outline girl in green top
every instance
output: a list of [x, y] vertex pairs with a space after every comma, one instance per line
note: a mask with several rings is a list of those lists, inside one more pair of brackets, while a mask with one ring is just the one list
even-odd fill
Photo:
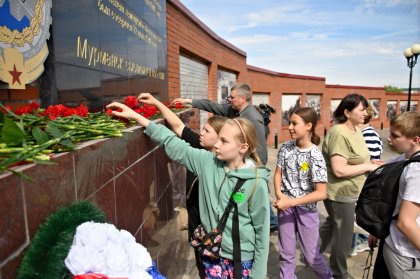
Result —
[[[240, 118], [227, 120], [220, 132], [218, 140], [215, 146], [215, 154], [206, 150], [193, 148], [164, 126], [156, 124], [136, 113], [125, 105], [115, 102], [106, 107], [120, 111], [113, 111], [113, 115], [134, 120], [146, 128], [145, 133], [162, 146], [169, 158], [183, 165], [189, 170], [197, 174], [199, 181], [199, 205], [201, 221], [207, 233], [217, 227], [220, 218], [223, 214], [232, 192], [239, 178], [246, 180], [234, 198], [238, 206], [239, 217], [242, 278], [265, 278], [267, 267], [269, 244], [269, 206], [267, 182], [269, 178], [269, 170], [261, 165], [256, 151], [257, 141], [254, 127], [250, 121]], [[232, 214], [230, 214], [223, 233], [221, 246], [222, 250], [221, 258], [216, 260], [203, 257], [203, 261], [206, 267], [206, 276], [210, 278], [234, 278], [233, 267]]]

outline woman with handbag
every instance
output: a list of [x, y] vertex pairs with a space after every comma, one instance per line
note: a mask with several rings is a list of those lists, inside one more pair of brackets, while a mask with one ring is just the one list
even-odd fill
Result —
[[[138, 101], [142, 103], [155, 106], [160, 111], [162, 116], [176, 135], [187, 142], [194, 148], [205, 149], [214, 153], [215, 149], [214, 146], [218, 138], [218, 134], [227, 118], [222, 116], [215, 115], [209, 118], [204, 126], [202, 131], [198, 134], [184, 124], [180, 118], [164, 104], [156, 99], [149, 93], [141, 93], [138, 97]], [[201, 222], [199, 211], [199, 188], [197, 176], [191, 171], [187, 170], [186, 177], [186, 206], [188, 214], [188, 239], [191, 240], [194, 231]], [[195, 253], [196, 265], [200, 278], [205, 278], [205, 269], [198, 249], [195, 249]]]
[[[265, 278], [267, 267], [269, 244], [269, 206], [267, 182], [269, 178], [269, 170], [261, 165], [256, 151], [257, 141], [255, 131], [251, 122], [241, 118], [227, 120], [219, 134], [219, 138], [215, 146], [215, 154], [208, 151], [193, 148], [184, 141], [180, 139], [163, 125], [158, 125], [141, 116], [123, 104], [113, 102], [106, 108], [122, 110], [111, 112], [116, 116], [134, 120], [145, 127], [145, 133], [162, 146], [169, 158], [183, 165], [189, 170], [197, 174], [200, 186], [199, 197], [200, 216], [204, 233], [209, 234], [217, 229], [224, 228], [221, 224], [222, 215], [226, 217], [224, 229], [218, 236], [212, 239], [216, 243], [220, 243], [218, 258], [214, 258], [203, 256], [206, 278]], [[237, 214], [231, 214], [232, 207]], [[219, 242], [220, 236], [223, 240]], [[239, 185], [242, 180], [243, 185]]]

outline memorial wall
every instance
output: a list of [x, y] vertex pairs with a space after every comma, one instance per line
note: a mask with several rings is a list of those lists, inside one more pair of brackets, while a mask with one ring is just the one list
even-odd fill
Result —
[[93, 1], [77, 0], [72, 1], [60, 0], [54, 0], [51, 11], [53, 19], [49, 44], [50, 53], [45, 64], [46, 70], [40, 81], [40, 99], [43, 106], [58, 103], [68, 105], [73, 105], [83, 103], [87, 105], [90, 111], [97, 111], [102, 109], [105, 104], [113, 100], [129, 95], [136, 95], [140, 92], [146, 92], [159, 93], [161, 100], [167, 100], [167, 69], [166, 54], [167, 50], [166, 31], [166, 1], [160, 0], [146, 0], [142, 1], [128, 0], [97, 0]]
[[[184, 169], [168, 159], [163, 150], [145, 136], [141, 127], [132, 127], [122, 137], [90, 141], [79, 144], [74, 151], [52, 155], [50, 165], [28, 164], [12, 168], [22, 177], [9, 172], [0, 172], [0, 195], [2, 199], [0, 212], [0, 279], [17, 278], [20, 265], [33, 240], [40, 225], [58, 208], [70, 205], [81, 200], [86, 200], [94, 204], [104, 211], [107, 221], [132, 233], [138, 242], [146, 247], [162, 273], [168, 275], [173, 265], [171, 261], [175, 256], [180, 240], [169, 235], [178, 229], [174, 224], [173, 209], [181, 201], [173, 199], [173, 189], [185, 184]], [[39, 100], [43, 107], [56, 104], [72, 105], [86, 104], [91, 112], [99, 111], [112, 100], [121, 100], [126, 96], [146, 92], [157, 93], [161, 100], [167, 100], [167, 77], [166, 0], [93, 0], [89, 1], [81, 0], [70, 1], [54, 0], [50, 8], [47, 0], [18, 2], [31, 8], [44, 7], [44, 12], [51, 10], [52, 21], [49, 31], [48, 50], [43, 73], [33, 82], [15, 73], [24, 70], [17, 69], [10, 80], [10, 85], [26, 87], [26, 90], [8, 89], [6, 93], [9, 102], [13, 105], [14, 97], [38, 87]], [[10, 0], [0, 1], [0, 8], [8, 9]], [[11, 5], [10, 14], [14, 11]], [[5, 62], [16, 62], [10, 59]]]

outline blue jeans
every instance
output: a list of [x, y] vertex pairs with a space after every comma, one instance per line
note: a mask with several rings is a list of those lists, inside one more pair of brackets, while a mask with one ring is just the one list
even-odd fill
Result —
[[272, 208], [272, 207], [270, 203], [270, 229], [277, 229], [278, 225], [278, 219], [277, 214], [275, 214]]

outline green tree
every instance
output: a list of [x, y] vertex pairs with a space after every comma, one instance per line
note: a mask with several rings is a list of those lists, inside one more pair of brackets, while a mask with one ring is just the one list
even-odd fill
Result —
[[390, 85], [386, 85], [384, 86], [385, 92], [402, 92], [402, 89], [395, 86]]

